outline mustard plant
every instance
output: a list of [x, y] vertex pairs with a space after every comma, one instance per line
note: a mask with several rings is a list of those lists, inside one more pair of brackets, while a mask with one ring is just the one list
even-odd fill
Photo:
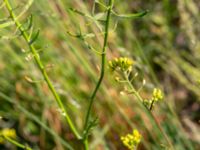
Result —
[[[84, 145], [86, 150], [89, 149], [88, 144], [88, 138], [91, 128], [95, 126], [97, 118], [93, 119], [91, 119], [91, 111], [94, 100], [102, 82], [104, 77], [105, 72], [106, 54], [107, 44], [108, 46], [109, 27], [111, 15], [115, 15], [116, 17], [123, 18], [136, 18], [141, 17], [147, 14], [147, 11], [141, 12], [142, 13], [130, 14], [120, 14], [116, 13], [113, 9], [114, 4], [114, 0], [109, 0], [108, 2], [108, 6], [107, 6], [99, 1], [94, 1], [94, 5], [96, 4], [96, 3], [106, 9], [106, 19], [104, 20], [105, 24], [103, 33], [104, 37], [102, 49], [103, 50], [99, 51], [97, 50], [88, 43], [85, 39], [87, 37], [92, 35], [90, 34], [82, 34], [81, 30], [79, 28], [80, 32], [78, 34], [74, 34], [68, 31], [67, 32], [69, 35], [77, 38], [84, 42], [84, 43], [87, 47], [89, 49], [93, 51], [99, 55], [100, 53], [101, 57], [101, 62], [100, 75], [95, 87], [93, 91], [89, 100], [89, 104], [86, 115], [83, 132], [83, 137]], [[114, 67], [123, 67], [123, 69], [132, 69], [128, 67], [133, 63], [129, 59], [119, 58], [119, 60], [117, 60], [112, 64], [114, 70]], [[98, 23], [98, 19], [97, 19], [91, 15], [87, 14], [76, 9], [69, 9], [73, 12], [88, 18], [95, 22], [95, 23], [101, 32], [102, 31], [101, 27], [99, 27]], [[93, 12], [94, 14], [94, 10], [95, 6], [94, 6], [93, 7]]]
[[[91, 119], [91, 110], [97, 93], [102, 83], [105, 73], [106, 53], [108, 45], [109, 27], [112, 14], [113, 15], [120, 18], [137, 18], [146, 15], [147, 11], [139, 13], [133, 14], [120, 14], [116, 13], [113, 9], [114, 4], [114, 0], [109, 0], [107, 5], [102, 3], [99, 1], [94, 1], [94, 5], [97, 4], [105, 8], [106, 10], [106, 17], [104, 21], [105, 22], [104, 27], [104, 31], [100, 30], [104, 37], [103, 43], [101, 51], [98, 51], [85, 41], [85, 38], [89, 36], [88, 34], [85, 35], [81, 33], [77, 35], [67, 32], [70, 35], [78, 38], [82, 40], [87, 47], [92, 50], [101, 55], [101, 62], [100, 75], [95, 87], [91, 95], [86, 113], [85, 121], [82, 134], [81, 132], [80, 134], [77, 128], [73, 122], [62, 101], [47, 73], [46, 68], [42, 61], [40, 57], [39, 50], [35, 47], [35, 43], [39, 36], [41, 30], [37, 30], [34, 34], [33, 22], [33, 18], [31, 14], [29, 18], [28, 17], [26, 24], [19, 21], [19, 17], [20, 17], [25, 13], [23, 12], [18, 15], [16, 15], [12, 6], [9, 0], [3, 0], [3, 7], [5, 6], [8, 11], [10, 16], [8, 17], [13, 20], [7, 22], [0, 25], [0, 28], [4, 28], [8, 26], [15, 25], [16, 29], [21, 33], [17, 36], [22, 36], [28, 46], [31, 53], [27, 55], [26, 60], [30, 60], [33, 58], [44, 79], [56, 102], [62, 114], [65, 118], [68, 124], [71, 131], [77, 139], [82, 141], [84, 145], [85, 150], [89, 150], [88, 137], [91, 130], [97, 123], [97, 119]], [[123, 71], [132, 69], [129, 66], [133, 63], [127, 59], [120, 58], [116, 63], [119, 68], [123, 68]], [[79, 14], [92, 19], [100, 29], [98, 20], [92, 15], [86, 15], [80, 11], [75, 9], [69, 9], [72, 11]], [[11, 143], [14, 143], [20, 147], [20, 143], [14, 142], [14, 140], [8, 139]], [[37, 83], [28, 77], [26, 77], [26, 80]], [[26, 6], [30, 6], [29, 2]], [[22, 144], [20, 148], [23, 148]]]
[[[80, 137], [78, 142], [85, 142], [81, 145], [77, 144], [81, 149], [85, 144], [85, 149], [89, 149], [89, 145], [90, 134], [92, 130], [98, 123], [98, 117], [92, 118], [96, 115], [92, 112], [92, 108], [95, 102], [96, 96], [101, 87], [104, 94], [103, 101], [96, 102], [96, 108], [106, 109], [104, 101], [110, 109], [110, 111], [102, 114], [110, 114], [121, 115], [128, 125], [135, 129], [132, 120], [137, 119], [138, 126], [142, 122], [140, 129], [144, 126], [149, 133], [144, 136], [142, 144], [146, 149], [161, 149], [161, 146], [165, 145], [167, 149], [173, 149], [169, 142], [173, 141], [175, 149], [198, 149], [199, 140], [194, 138], [199, 137], [196, 128], [199, 125], [193, 122], [198, 119], [198, 114], [190, 115], [191, 112], [198, 109], [198, 105], [188, 105], [188, 102], [199, 101], [199, 92], [196, 81], [199, 77], [199, 55], [193, 55], [198, 54], [199, 48], [197, 29], [198, 8], [197, 1], [191, 0], [186, 1], [178, 0], [177, 3], [171, 4], [170, 0], [166, 0], [158, 2], [152, 0], [147, 4], [142, 2], [114, 1], [112, 9], [109, 6], [109, 0], [99, 0], [87, 1], [77, 0], [73, 1], [67, 0], [52, 1], [44, 0], [37, 1], [31, 0], [8, 0], [12, 7], [12, 11], [17, 17], [8, 16], [5, 12], [6, 4], [4, 0], [0, 0], [0, 9], [0, 31], [2, 33], [8, 33], [12, 36], [0, 34], [0, 45], [1, 49], [0, 60], [0, 96], [3, 100], [3, 104], [11, 104], [15, 108], [9, 112], [3, 108], [10, 108], [2, 104], [0, 112], [2, 117], [7, 114], [11, 115], [12, 111], [19, 111], [20, 113], [11, 117], [12, 121], [15, 119], [21, 123], [17, 116], [24, 116], [28, 118], [27, 123], [35, 123], [37, 127], [41, 127], [41, 132], [37, 136], [46, 133], [50, 135], [47, 139], [55, 139], [56, 144], [61, 144], [67, 149], [73, 149], [64, 138], [69, 139], [65, 135], [55, 132], [53, 128], [51, 129], [47, 123], [49, 118], [45, 118], [41, 112], [46, 111], [47, 106], [42, 107], [39, 113], [33, 113], [28, 109], [41, 103], [43, 99], [48, 100], [43, 94], [43, 85], [41, 86], [37, 83], [43, 83], [43, 79], [36, 80], [25, 75], [25, 80], [33, 85], [32, 90], [37, 91], [38, 96], [34, 98], [33, 105], [29, 106], [29, 101], [32, 94], [18, 98], [18, 93], [14, 91], [15, 83], [24, 84], [24, 82], [15, 77], [21, 77], [21, 68], [16, 73], [16, 65], [24, 69], [28, 66], [20, 57], [24, 58], [23, 54], [27, 54], [25, 58], [28, 61], [35, 59], [38, 68], [50, 89], [50, 94], [53, 94], [57, 103], [63, 100], [63, 93], [57, 90], [57, 87], [52, 87], [49, 82], [50, 75], [48, 66], [44, 64], [45, 60], [38, 54], [41, 50], [37, 48], [53, 37], [54, 41], [50, 42], [53, 48], [58, 48], [67, 55], [65, 62], [58, 60], [55, 65], [60, 65], [59, 71], [54, 72], [55, 80], [63, 80], [62, 86], [66, 89], [79, 91], [79, 85], [75, 87], [73, 81], [67, 81], [68, 78], [59, 73], [73, 73], [69, 70], [65, 69], [65, 63], [69, 64], [71, 69], [77, 71], [72, 66], [77, 65], [79, 69], [83, 70], [87, 77], [91, 79], [86, 81], [95, 81], [94, 86], [99, 88], [94, 88], [90, 94], [91, 98], [72, 93], [76, 100], [80, 100], [84, 107], [80, 106], [78, 111], [71, 117], [69, 107], [71, 107], [69, 98], [69, 106], [64, 106]], [[118, 105], [119, 97], [112, 100], [112, 94], [107, 88], [112, 81], [106, 81], [106, 87], [102, 82], [107, 74], [104, 74], [99, 84], [102, 68], [101, 64], [95, 63], [97, 59], [90, 53], [88, 53], [87, 49], [99, 55], [101, 60], [103, 55], [102, 51], [105, 34], [105, 27], [108, 10], [110, 10], [110, 21], [108, 31], [108, 38], [107, 45], [105, 49], [105, 63], [103, 68], [105, 68], [107, 53], [110, 47], [116, 55], [133, 55], [144, 63], [137, 66], [137, 69], [145, 64], [144, 71], [149, 73], [147, 79], [156, 84], [155, 88], [148, 89], [149, 84], [145, 87], [145, 80], [137, 79], [143, 76], [139, 73], [135, 72], [133, 65], [139, 63], [127, 58], [117, 58], [109, 63], [111, 71], [118, 73], [114, 80], [126, 86], [123, 93], [133, 94], [143, 110], [133, 109], [134, 113], [138, 115], [137, 111], [144, 111], [149, 118], [144, 118], [151, 122], [153, 125], [146, 124], [145, 120], [139, 120], [144, 114], [138, 116], [130, 117], [122, 107], [129, 108], [129, 106]], [[147, 7], [152, 7], [154, 12], [146, 19], [135, 23], [124, 20], [118, 24], [121, 28], [115, 37], [113, 33], [116, 28], [119, 21], [123, 18], [127, 19], [144, 16], [145, 12], [137, 14], [121, 14], [116, 12], [115, 9], [119, 11], [134, 10], [140, 7]], [[123, 132], [118, 128], [120, 124], [115, 125], [115, 122], [106, 122], [106, 125], [101, 123], [101, 132], [109, 125], [113, 130], [109, 130], [104, 132], [106, 137], [98, 137], [99, 129], [95, 129], [94, 140], [91, 140], [91, 149], [100, 138], [103, 145], [110, 146], [110, 131]], [[67, 34], [80, 40], [82, 44], [77, 43], [67, 37], [65, 42], [63, 32], [70, 21], [76, 26], [80, 23], [81, 28], [76, 30], [73, 25], [68, 28]], [[164, 79], [162, 83], [165, 85], [166, 93], [169, 93], [170, 101], [165, 101], [164, 92], [159, 87], [157, 76]], [[184, 101], [183, 105], [187, 105], [186, 109], [178, 105], [178, 111], [184, 112], [182, 116], [171, 108], [177, 108], [176, 99], [180, 98]], [[6, 140], [2, 135], [0, 139], [3, 142], [9, 141], [14, 144], [18, 143], [13, 133], [12, 131]], [[23, 41], [22, 29], [27, 33], [29, 39], [25, 43], [17, 39], [20, 35]], [[127, 145], [134, 134], [130, 133], [130, 136], [122, 138], [122, 144]], [[56, 106], [53, 107], [60, 113], [61, 117], [66, 116], [66, 112]], [[156, 107], [160, 107], [160, 112], [159, 116], [165, 116], [160, 119], [154, 115]], [[35, 13], [39, 21], [38, 24], [42, 30], [36, 30], [34, 23], [37, 23], [35, 19]], [[56, 59], [61, 57], [53, 56], [49, 52], [44, 58]], [[47, 34], [45, 40], [39, 37], [41, 32]], [[115, 113], [113, 105], [117, 105], [120, 110]], [[79, 83], [82, 81], [78, 73], [74, 77], [78, 79]], [[84, 20], [78, 16], [70, 14], [72, 12], [87, 19]], [[143, 88], [148, 91], [148, 95], [143, 95]], [[19, 55], [18, 49], [21, 46], [23, 53]], [[164, 131], [170, 135], [171, 141], [169, 141]], [[33, 15], [26, 17], [28, 13], [33, 10]], [[97, 69], [100, 72], [99, 77], [95, 74]], [[82, 28], [87, 30], [88, 33], [81, 32]], [[19, 93], [20, 95], [27, 91], [23, 89]], [[160, 129], [150, 131], [154, 126]], [[192, 130], [184, 130], [186, 125]], [[132, 101], [119, 102], [132, 104]], [[167, 140], [167, 144], [156, 141], [162, 141]], [[75, 145], [76, 142], [70, 140], [69, 142]], [[92, 7], [91, 13], [86, 10]], [[119, 145], [112, 144], [114, 149]], [[15, 28], [15, 32], [7, 30]], [[93, 66], [101, 66], [95, 70]], [[129, 50], [126, 52], [122, 51], [124, 48]], [[35, 49], [37, 55], [30, 49]], [[38, 64], [37, 60], [41, 61], [42, 65]], [[82, 117], [83, 113], [89, 119]], [[65, 10], [70, 10], [68, 15]], [[55, 29], [51, 30], [52, 24]], [[75, 29], [76, 34], [71, 32]], [[28, 45], [29, 49], [24, 50]], [[76, 125], [75, 120], [80, 124]], [[85, 27], [83, 22], [87, 22]], [[86, 83], [88, 87], [92, 85]], [[43, 102], [48, 105], [48, 101]], [[158, 103], [163, 103], [161, 107]], [[108, 115], [106, 121], [110, 119]], [[88, 57], [93, 60], [87, 60]], [[67, 126], [62, 124], [63, 128]], [[47, 145], [51, 147], [52, 143]], [[116, 6], [117, 2], [120, 6]], [[60, 119], [58, 123], [62, 123]], [[69, 124], [66, 128], [70, 128]], [[133, 141], [131, 145], [135, 145]], [[23, 8], [21, 12], [21, 5]], [[114, 27], [111, 26], [115, 23]]]
[[109, 3], [107, 9], [108, 7], [107, 12], [107, 14], [105, 26], [104, 40], [103, 49], [102, 47], [101, 62], [101, 71], [99, 79], [93, 92], [91, 96], [88, 108], [86, 115], [85, 123], [84, 128], [84, 138], [85, 148], [86, 150], [89, 149], [88, 146], [88, 133], [86, 129], [88, 128], [88, 123], [90, 118], [92, 105], [93, 105], [94, 99], [99, 88], [102, 82], [104, 75], [105, 69], [104, 71], [105, 67], [106, 51], [108, 38], [109, 30], [110, 19], [112, 8], [113, 8], [114, 0], [109, 0]]
[[[116, 58], [110, 61], [109, 62], [109, 67], [111, 71], [117, 73], [117, 79], [116, 81], [120, 83], [125, 83], [127, 84], [129, 88], [124, 92], [127, 92], [129, 94], [133, 94], [139, 101], [148, 111], [147, 111], [151, 117], [152, 117], [158, 128], [162, 134], [168, 144], [168, 148], [169, 147], [172, 149], [174, 149], [172, 144], [168, 137], [163, 130], [160, 124], [152, 112], [152, 109], [155, 103], [159, 101], [163, 100], [163, 94], [161, 90], [157, 88], [154, 88], [152, 94], [152, 98], [148, 100], [143, 98], [140, 94], [140, 90], [142, 89], [146, 82], [144, 79], [141, 87], [137, 90], [132, 83], [132, 82], [138, 75], [138, 73], [133, 73], [133, 66], [134, 64], [132, 60], [128, 58], [124, 57], [119, 57], [121, 58]], [[132, 75], [133, 74], [135, 75]]]

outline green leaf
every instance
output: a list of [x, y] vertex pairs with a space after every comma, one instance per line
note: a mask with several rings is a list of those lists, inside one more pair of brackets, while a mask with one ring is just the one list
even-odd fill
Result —
[[139, 18], [144, 16], [150, 11], [146, 10], [138, 13], [128, 14], [117, 14], [116, 12], [112, 11], [113, 14], [118, 17], [123, 18]]
[[84, 132], [84, 138], [88, 136], [90, 133], [91, 135], [91, 130], [97, 126], [99, 121], [97, 116], [96, 118], [95, 116], [95, 118], [90, 120]]
[[2, 24], [0, 24], [0, 29], [3, 28], [5, 28], [9, 26], [14, 25], [14, 22], [12, 21], [8, 21], [10, 22], [6, 22]]
[[33, 18], [32, 13], [28, 19], [28, 25], [27, 30], [29, 30], [32, 26], [33, 22]]
[[38, 29], [38, 30], [34, 37], [29, 41], [29, 45], [33, 44], [37, 39], [39, 35], [40, 31], [40, 29]]
[[84, 16], [86, 16], [86, 14], [78, 10], [73, 8], [69, 8], [68, 10], [78, 14]]
[[5, 3], [3, 1], [0, 5], [0, 9], [4, 7], [5, 5]]

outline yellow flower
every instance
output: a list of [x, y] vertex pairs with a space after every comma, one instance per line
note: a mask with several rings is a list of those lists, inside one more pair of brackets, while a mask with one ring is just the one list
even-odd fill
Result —
[[4, 143], [4, 138], [2, 137], [7, 137], [15, 139], [16, 137], [16, 133], [15, 129], [4, 128], [6, 129], [2, 129], [0, 132], [0, 144]]
[[115, 60], [109, 61], [109, 67], [112, 71], [116, 71], [114, 70], [119, 69], [123, 71], [131, 71], [132, 69], [133, 61], [130, 59], [125, 57], [122, 57], [118, 58], [113, 59]]
[[161, 90], [156, 88], [154, 88], [152, 96], [152, 98], [148, 100], [149, 99], [145, 99], [144, 98], [143, 103], [147, 108], [147, 109], [152, 110], [153, 107], [156, 102], [163, 100], [163, 94]]
[[163, 94], [161, 90], [156, 88], [154, 88], [153, 93], [152, 100], [156, 102], [162, 100], [163, 98]]
[[137, 129], [134, 129], [132, 134], [127, 134], [126, 136], [122, 136], [121, 139], [124, 145], [130, 150], [136, 149], [134, 148], [140, 143], [142, 135], [141, 137], [141, 135]]

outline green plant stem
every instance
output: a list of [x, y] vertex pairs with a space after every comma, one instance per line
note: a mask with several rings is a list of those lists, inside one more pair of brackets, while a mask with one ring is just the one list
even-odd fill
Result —
[[88, 139], [87, 137], [86, 139], [84, 139], [83, 143], [84, 141], [84, 148], [85, 150], [89, 150]]
[[151, 103], [149, 110], [151, 111], [153, 109], [154, 101], [155, 103], [154, 99]]
[[168, 137], [163, 130], [160, 124], [152, 112], [148, 109], [144, 106], [142, 102], [143, 102], [143, 99], [133, 86], [128, 77], [127, 73], [124, 74], [125, 78], [125, 79], [133, 92], [136, 97], [145, 108], [146, 109], [147, 109], [147, 111], [153, 119], [155, 123], [165, 139], [171, 149], [175, 149], [174, 148], [171, 142]]
[[10, 14], [10, 16], [14, 22], [16, 26], [21, 33], [23, 37], [27, 43], [34, 57], [34, 59], [46, 82], [57, 103], [59, 107], [64, 115], [68, 123], [71, 130], [76, 137], [77, 139], [81, 139], [81, 137], [74, 125], [67, 112], [64, 106], [64, 105], [61, 100], [48, 76], [44, 66], [40, 59], [38, 54], [33, 44], [30, 44], [30, 42], [29, 37], [27, 33], [22, 26], [22, 24], [17, 20], [16, 16], [12, 10], [12, 8], [8, 0], [4, 0], [5, 4], [6, 4], [6, 8], [7, 8]]
[[[93, 106], [94, 99], [99, 88], [102, 82], [104, 75], [105, 67], [106, 51], [106, 50], [108, 39], [109, 30], [110, 18], [113, 5], [113, 0], [109, 0], [109, 1], [106, 20], [105, 27], [104, 42], [102, 50], [101, 59], [101, 71], [99, 79], [93, 92], [90, 99], [89, 105], [87, 111], [84, 127], [84, 132], [86, 128], [87, 128], [91, 112], [92, 104]], [[87, 144], [88, 142], [87, 139], [88, 141], [88, 136], [87, 134], [85, 138], [84, 136], [84, 140], [85, 142], [83, 143]], [[86, 144], [85, 149], [87, 150], [88, 148], [88, 147]]]
[[27, 150], [31, 150], [33, 149], [20, 143], [12, 139], [7, 136], [4, 135], [3, 137], [9, 142], [13, 144], [14, 145], [15, 145], [20, 148]]

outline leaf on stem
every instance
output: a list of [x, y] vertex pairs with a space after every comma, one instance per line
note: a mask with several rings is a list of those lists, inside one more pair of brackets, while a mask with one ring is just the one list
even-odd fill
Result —
[[29, 45], [32, 45], [37, 39], [39, 35], [40, 31], [40, 29], [38, 29], [38, 30], [34, 36], [29, 42]]
[[139, 18], [144, 16], [150, 11], [146, 10], [138, 13], [124, 14], [117, 14], [116, 12], [112, 11], [112, 15], [113, 14], [118, 17], [123, 18], [128, 18], [126, 19], [131, 18], [131, 19], [135, 18]]
[[72, 12], [76, 13], [83, 16], [88, 16], [86, 14], [78, 10], [73, 8], [69, 8], [68, 10]]
[[90, 120], [84, 132], [84, 137], [86, 137], [91, 133], [92, 129], [98, 125], [98, 117], [93, 118], [95, 119]]
[[9, 26], [14, 25], [14, 22], [13, 21], [10, 21], [0, 24], [0, 29], [3, 28], [5, 28]]
[[0, 5], [0, 9], [2, 9], [5, 5], [5, 3], [3, 1]]
[[28, 25], [26, 29], [27, 31], [30, 30], [33, 24], [33, 15], [31, 14], [27, 21]]

